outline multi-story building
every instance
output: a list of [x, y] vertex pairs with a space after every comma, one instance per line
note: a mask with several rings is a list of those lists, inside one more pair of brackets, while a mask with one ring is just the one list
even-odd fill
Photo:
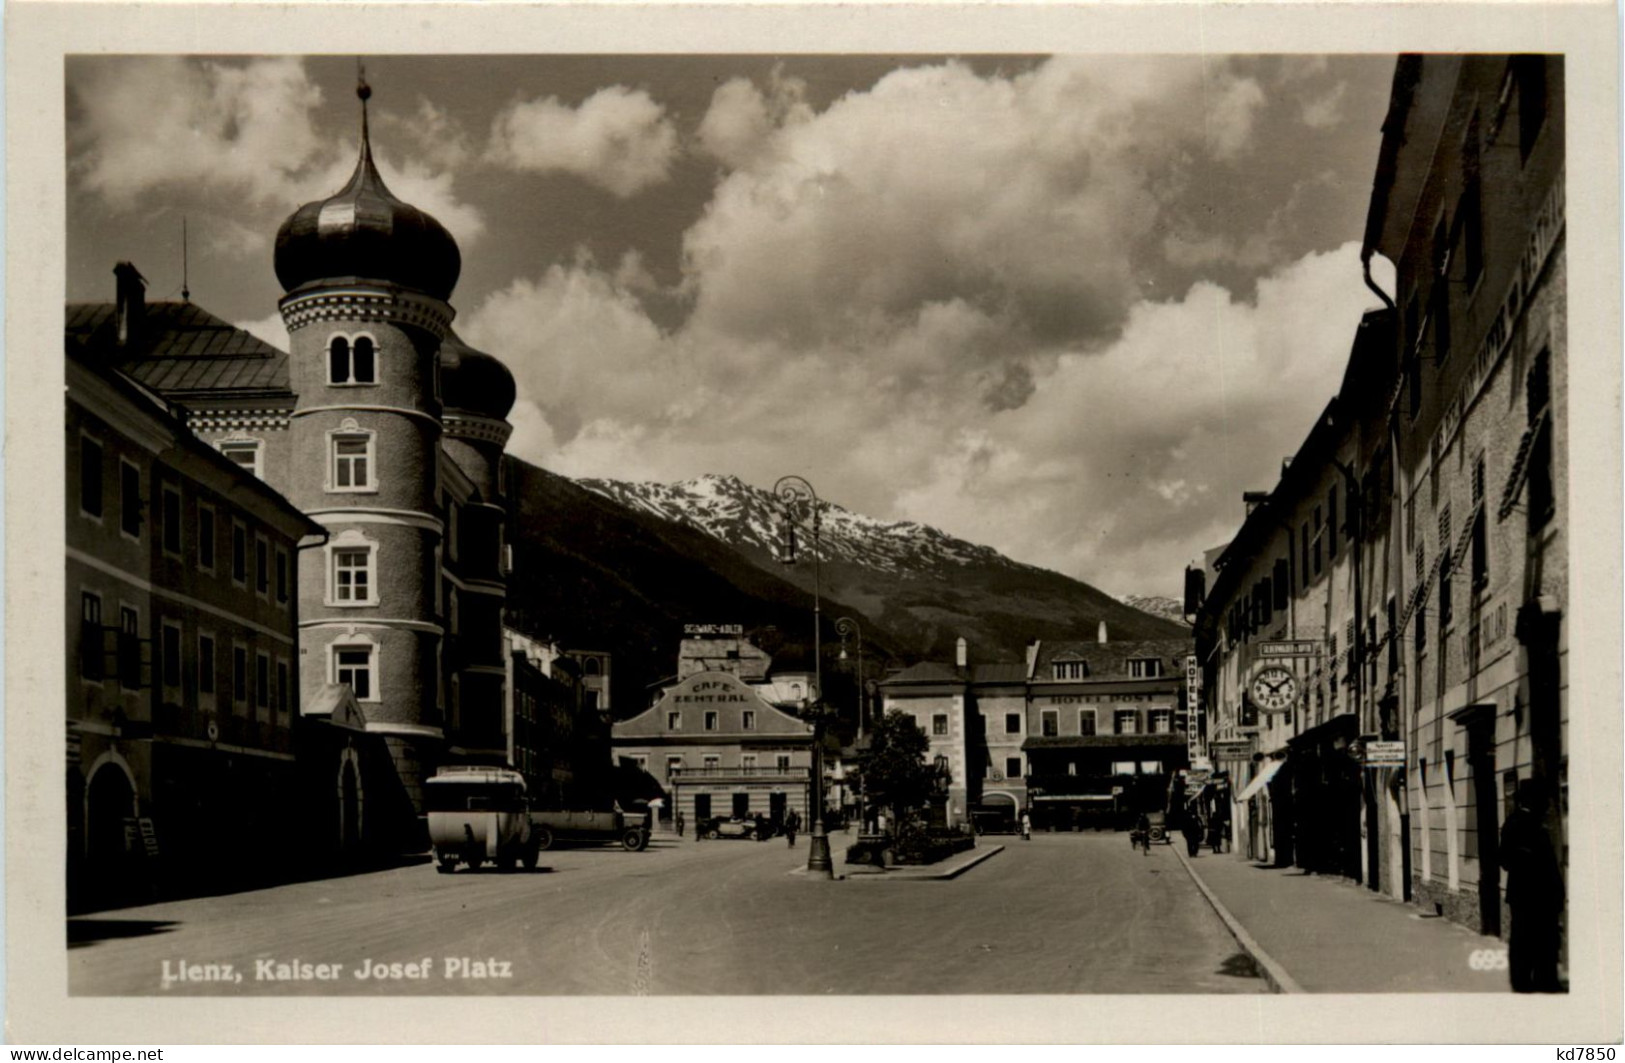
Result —
[[70, 341], [66, 358], [67, 553], [67, 831], [70, 904], [104, 903], [143, 886], [181, 888], [196, 874], [246, 873], [288, 849], [295, 832], [287, 814], [296, 786], [293, 739], [300, 668], [294, 561], [300, 542], [321, 529], [278, 494], [189, 433], [173, 407], [108, 367], [98, 353]]
[[[139, 382], [182, 408], [194, 432], [275, 488], [324, 529], [302, 546], [297, 569], [302, 700], [314, 703], [329, 684], [349, 685], [365, 718], [365, 732], [383, 737], [393, 759], [404, 808], [421, 809], [421, 783], [442, 761], [503, 762], [506, 756], [504, 685], [507, 657], [502, 628], [506, 581], [502, 449], [511, 431], [506, 416], [516, 396], [512, 376], [499, 360], [468, 347], [451, 331], [451, 295], [462, 267], [457, 243], [433, 217], [391, 195], [372, 161], [363, 84], [360, 150], [354, 174], [338, 194], [300, 207], [277, 233], [274, 269], [286, 293], [279, 303], [292, 349], [283, 355], [188, 303], [146, 303], [139, 273], [121, 263], [115, 306], [70, 307], [69, 332]], [[368, 816], [368, 835], [414, 845], [422, 836], [415, 817]]]
[[[1505, 930], [1497, 835], [1519, 781], [1539, 779], [1554, 799], [1548, 823], [1556, 851], [1565, 853], [1567, 516], [1563, 69], [1560, 56], [1402, 56], [1397, 63], [1365, 235], [1366, 283], [1387, 307], [1365, 316], [1340, 391], [1272, 490], [1255, 504], [1223, 556], [1197, 623], [1214, 757], [1237, 775], [1237, 848], [1259, 857], [1352, 876], [1397, 898], [1410, 898], [1488, 934]], [[1294, 683], [1252, 688], [1248, 682], [1281, 650]], [[1373, 283], [1368, 263], [1380, 253], [1396, 265], [1395, 296]]]
[[509, 762], [524, 775], [534, 808], [592, 810], [609, 808], [612, 795], [609, 711], [599, 709], [596, 694], [581, 671], [583, 658], [600, 661], [600, 669], [607, 654], [583, 655], [562, 651], [556, 646], [509, 629], [505, 633], [509, 647], [507, 689]]
[[1192, 645], [1185, 639], [1109, 642], [1103, 621], [1096, 641], [1042, 640], [1029, 648], [1025, 752], [1027, 759], [1026, 788], [1035, 827], [1050, 829], [1120, 825], [1127, 813], [1164, 807], [1172, 776], [1189, 765], [1188, 742], [1190, 715], [1185, 694], [1185, 659]]
[[693, 673], [667, 689], [653, 706], [639, 715], [613, 725], [612, 741], [617, 758], [628, 759], [662, 783], [668, 799], [660, 817], [669, 825], [679, 813], [689, 825], [711, 817], [744, 817], [762, 814], [777, 824], [792, 810], [809, 826], [813, 804], [814, 727], [779, 708], [765, 697], [761, 687], [724, 670]]
[[1489, 934], [1504, 929], [1496, 834], [1518, 780], [1540, 779], [1554, 799], [1548, 824], [1557, 852], [1565, 853], [1567, 580], [1566, 335], [1564, 224], [1564, 68], [1561, 56], [1403, 56], [1397, 65], [1363, 250], [1394, 261], [1400, 330], [1394, 358], [1405, 379], [1395, 394], [1393, 429], [1397, 462], [1394, 504], [1398, 626], [1406, 636], [1400, 651], [1412, 878], [1417, 899]]
[[687, 823], [711, 817], [764, 815], [777, 824], [793, 809], [809, 826], [814, 805], [814, 727], [796, 714], [806, 708], [814, 678], [798, 670], [780, 674], [773, 669], [773, 657], [752, 642], [739, 625], [687, 625], [680, 643], [676, 676], [655, 686], [649, 710], [613, 725], [611, 738], [617, 762], [629, 762], [650, 775], [665, 791], [656, 820], [670, 829], [680, 811]]
[[1030, 810], [1036, 827], [1067, 829], [1085, 824], [1116, 825], [1133, 809], [1162, 807], [1172, 774], [1188, 766], [1189, 709], [1184, 692], [1187, 639], [1109, 643], [1103, 626], [1094, 642], [1041, 640], [1028, 648], [1025, 663], [970, 664], [964, 640], [960, 640], [955, 665], [920, 661], [881, 682], [883, 711], [909, 713], [930, 742], [928, 754], [947, 774], [946, 801], [932, 813], [943, 824], [955, 827], [973, 819], [988, 826]]
[[1382, 781], [1362, 774], [1361, 739], [1393, 735], [1398, 718], [1381, 719], [1378, 706], [1388, 687], [1371, 668], [1375, 649], [1393, 623], [1384, 611], [1386, 510], [1381, 493], [1386, 474], [1381, 418], [1373, 429], [1361, 411], [1380, 409], [1391, 342], [1391, 314], [1368, 313], [1358, 332], [1341, 391], [1323, 410], [1272, 491], [1246, 493], [1246, 518], [1236, 537], [1215, 559], [1215, 579], [1197, 614], [1196, 644], [1203, 667], [1210, 754], [1214, 764], [1235, 782], [1237, 806], [1231, 819], [1237, 850], [1261, 860], [1365, 880], [1376, 886], [1384, 860], [1369, 844], [1382, 836], [1377, 808]]

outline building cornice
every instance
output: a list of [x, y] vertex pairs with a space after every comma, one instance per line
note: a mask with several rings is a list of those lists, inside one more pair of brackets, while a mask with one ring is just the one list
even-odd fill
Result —
[[302, 294], [289, 294], [280, 301], [279, 308], [290, 334], [310, 325], [327, 321], [351, 323], [377, 323], [415, 326], [443, 338], [455, 313], [447, 303], [430, 296], [398, 288], [356, 284], [328, 287]]
[[379, 404], [334, 404], [299, 408], [291, 412], [290, 417], [301, 417], [318, 413], [335, 412], [390, 413], [422, 420], [438, 428], [442, 425], [440, 420], [427, 412], [409, 407]]
[[503, 420], [447, 409], [443, 416], [443, 430], [447, 436], [478, 442], [491, 443], [501, 447], [505, 446], [513, 431], [512, 425]]

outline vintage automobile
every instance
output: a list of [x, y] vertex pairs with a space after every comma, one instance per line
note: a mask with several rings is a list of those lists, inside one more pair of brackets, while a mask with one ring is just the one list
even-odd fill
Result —
[[712, 839], [735, 838], [750, 840], [756, 840], [763, 834], [764, 825], [753, 818], [722, 818], [718, 817], [701, 824], [705, 837]]
[[1153, 843], [1172, 845], [1172, 835], [1167, 831], [1166, 813], [1161, 811], [1150, 811], [1145, 814], [1150, 828], [1143, 834], [1138, 828], [1130, 829], [1130, 840], [1132, 845], [1136, 846]]
[[527, 869], [536, 868], [539, 843], [532, 829], [523, 775], [509, 769], [448, 765], [425, 783], [425, 799], [430, 837], [439, 873], [451, 873], [461, 861], [476, 871], [487, 859], [503, 870], [510, 870], [521, 860]]
[[636, 852], [647, 848], [650, 838], [649, 815], [616, 811], [604, 812], [562, 811], [540, 811], [532, 813], [532, 829], [538, 849], [545, 850], [561, 844], [589, 844], [617, 842], [626, 850]]

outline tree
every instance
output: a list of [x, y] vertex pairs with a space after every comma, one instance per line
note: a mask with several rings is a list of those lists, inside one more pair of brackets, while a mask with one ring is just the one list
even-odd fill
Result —
[[925, 806], [938, 783], [939, 771], [926, 758], [929, 748], [929, 740], [911, 715], [893, 709], [873, 728], [869, 753], [860, 775], [867, 800], [874, 806], [889, 809], [894, 827], [908, 823], [910, 813]]

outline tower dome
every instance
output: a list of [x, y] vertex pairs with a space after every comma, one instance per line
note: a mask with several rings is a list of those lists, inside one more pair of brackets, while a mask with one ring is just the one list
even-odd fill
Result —
[[362, 80], [356, 91], [363, 104], [360, 152], [355, 171], [344, 188], [331, 197], [303, 205], [284, 222], [277, 235], [274, 260], [277, 277], [286, 293], [313, 282], [346, 278], [382, 281], [421, 291], [443, 301], [449, 299], [460, 274], [460, 252], [451, 234], [431, 215], [394, 197], [385, 185], [372, 159], [366, 110], [371, 88]]
[[510, 370], [496, 357], [474, 349], [459, 337], [454, 330], [449, 330], [440, 348], [442, 404], [448, 409], [458, 409], [497, 420], [504, 420], [516, 401], [516, 385]]

